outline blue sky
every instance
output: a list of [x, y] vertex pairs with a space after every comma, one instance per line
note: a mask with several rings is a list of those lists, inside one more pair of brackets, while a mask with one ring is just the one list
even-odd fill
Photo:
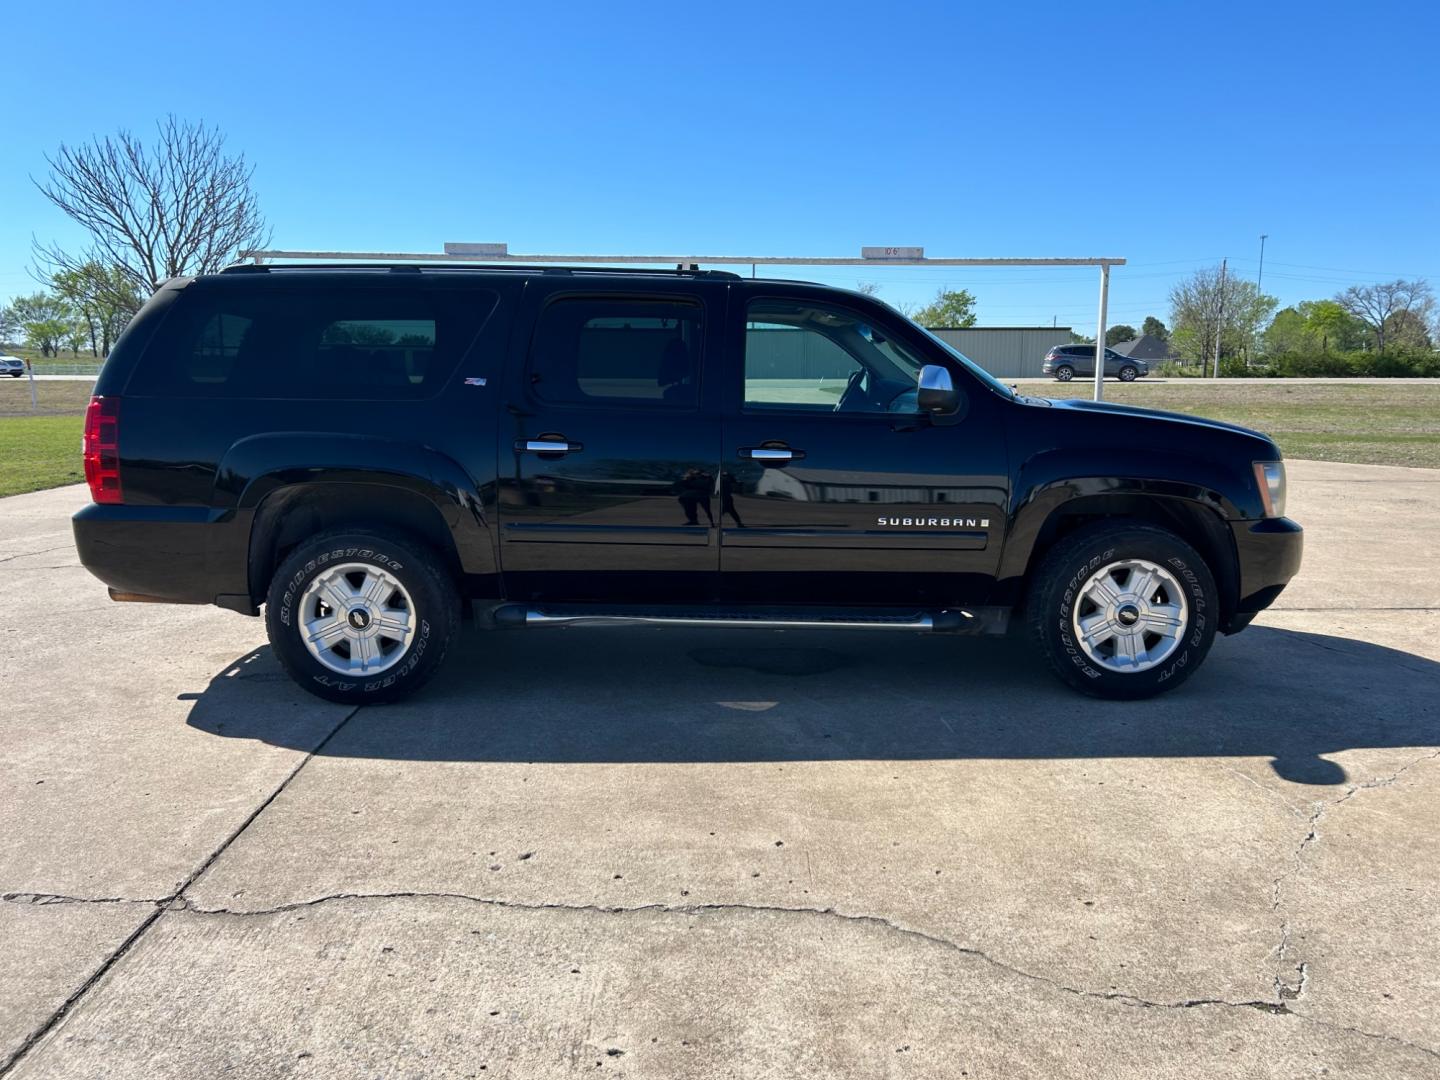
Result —
[[[1260, 233], [1269, 233], [1263, 286], [1287, 303], [1398, 275], [1440, 278], [1440, 88], [1432, 67], [1440, 19], [1433, 4], [1215, 4], [715, 3], [254, 3], [135, 9], [113, 4], [12, 5], [3, 17], [9, 46], [0, 77], [6, 116], [0, 146], [0, 299], [29, 290], [30, 239], [74, 241], [75, 231], [30, 185], [55, 147], [126, 127], [145, 133], [166, 112], [219, 125], [250, 161], [277, 248], [439, 250], [444, 240], [505, 241], [513, 252], [858, 255], [861, 245], [921, 244], [931, 256], [1126, 256], [1131, 264], [1114, 272], [1111, 323], [1167, 315], [1166, 295], [1176, 278], [1228, 255], [1233, 269], [1254, 278]], [[976, 293], [982, 325], [1095, 325], [1094, 270], [788, 269], [782, 274], [848, 285], [875, 279], [889, 302], [923, 302], [942, 284]]]

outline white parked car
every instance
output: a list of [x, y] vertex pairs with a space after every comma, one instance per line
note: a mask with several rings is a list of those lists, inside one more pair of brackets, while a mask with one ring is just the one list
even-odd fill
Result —
[[0, 358], [0, 375], [6, 375], [16, 378], [23, 377], [26, 372], [25, 361], [20, 358], [3, 354]]

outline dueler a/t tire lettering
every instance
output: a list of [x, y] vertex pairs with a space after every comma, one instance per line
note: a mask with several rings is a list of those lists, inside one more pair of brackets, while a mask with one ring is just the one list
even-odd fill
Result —
[[[455, 583], [430, 548], [409, 538], [394, 538], [357, 529], [314, 536], [295, 548], [276, 571], [267, 594], [266, 625], [270, 643], [280, 664], [297, 683], [319, 697], [347, 704], [374, 704], [398, 700], [416, 691], [438, 670], [459, 627], [460, 603]], [[300, 600], [315, 577], [331, 566], [339, 564], [367, 564], [383, 570], [401, 583], [413, 602], [414, 635], [400, 658], [372, 676], [346, 676], [330, 669], [311, 655], [302, 638], [304, 618], [299, 609]]]
[[[1085, 694], [1110, 699], [1142, 699], [1174, 688], [1193, 675], [1210, 651], [1219, 622], [1218, 593], [1210, 569], [1193, 547], [1168, 530], [1136, 521], [1108, 519], [1082, 527], [1056, 544], [1044, 557], [1030, 587], [1026, 619], [1031, 639], [1061, 680]], [[1073, 619], [1083, 585], [1093, 574], [1116, 560], [1143, 559], [1164, 568], [1182, 587], [1187, 610], [1177, 646], [1159, 664], [1138, 672], [1116, 672], [1096, 663], [1081, 646], [1074, 631]]]

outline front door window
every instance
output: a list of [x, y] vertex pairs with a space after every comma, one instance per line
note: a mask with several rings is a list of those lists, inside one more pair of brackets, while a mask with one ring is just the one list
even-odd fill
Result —
[[803, 301], [762, 299], [751, 302], [747, 310], [744, 364], [744, 407], [748, 410], [777, 409], [848, 413], [916, 413], [916, 382], [924, 360], [861, 316], [843, 309]]

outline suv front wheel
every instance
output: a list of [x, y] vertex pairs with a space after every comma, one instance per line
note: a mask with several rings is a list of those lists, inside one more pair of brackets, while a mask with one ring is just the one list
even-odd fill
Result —
[[1138, 370], [1133, 366], [1127, 365], [1120, 368], [1118, 375], [1119, 379], [1124, 382], [1134, 381], [1138, 374]]
[[1110, 520], [1089, 525], [1062, 539], [1044, 558], [1030, 591], [1028, 623], [1035, 643], [1062, 680], [1084, 693], [1111, 699], [1140, 699], [1174, 688], [1194, 673], [1210, 650], [1218, 626], [1218, 596], [1212, 573], [1194, 548], [1170, 531], [1139, 522]]
[[316, 536], [293, 550], [274, 575], [267, 597], [266, 622], [269, 639], [279, 662], [302, 687], [323, 698], [348, 704], [369, 704], [396, 700], [416, 690], [436, 672], [459, 625], [460, 607], [456, 586], [435, 555], [421, 543], [363, 531], [345, 531]]

